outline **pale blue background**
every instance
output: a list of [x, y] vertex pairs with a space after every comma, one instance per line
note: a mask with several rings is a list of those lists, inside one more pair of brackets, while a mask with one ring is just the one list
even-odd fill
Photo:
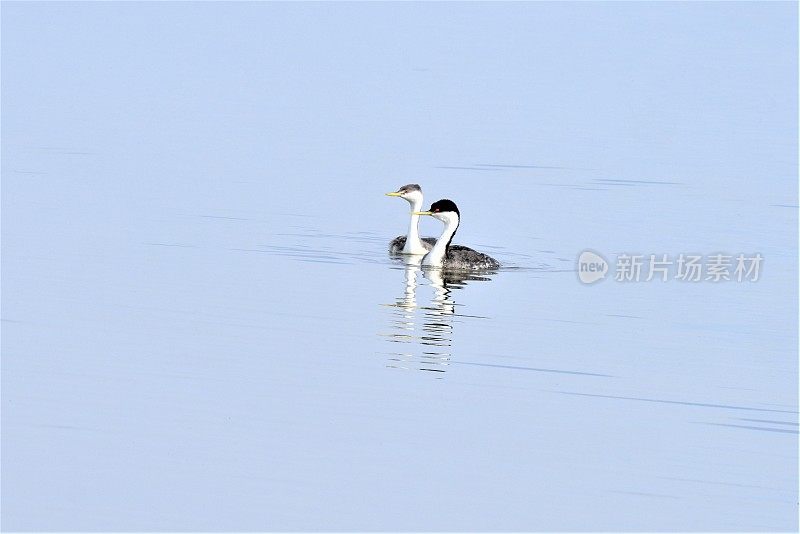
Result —
[[[5, 530], [692, 530], [797, 530], [797, 197], [797, 8], [795, 3], [357, 3], [2, 3], [2, 525]], [[456, 241], [490, 253], [512, 268], [452, 291], [453, 313], [438, 314], [435, 287], [420, 275], [415, 307], [398, 308], [405, 291], [404, 269], [386, 256], [385, 243], [406, 228], [407, 205], [382, 194], [408, 182], [421, 182], [430, 202], [446, 195], [459, 203], [464, 219]], [[579, 284], [573, 271], [576, 255], [586, 247], [605, 253], [762, 253], [762, 279], [754, 284]], [[435, 221], [424, 221], [425, 236], [441, 230]]]

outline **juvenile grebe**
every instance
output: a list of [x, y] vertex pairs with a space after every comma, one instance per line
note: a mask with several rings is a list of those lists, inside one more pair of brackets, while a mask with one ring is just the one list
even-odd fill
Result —
[[428, 211], [416, 212], [417, 215], [429, 215], [443, 222], [445, 226], [441, 235], [431, 250], [422, 260], [423, 266], [453, 269], [487, 270], [496, 269], [500, 266], [499, 262], [487, 255], [464, 246], [456, 245], [451, 245], [452, 239], [458, 228], [460, 221], [460, 213], [455, 203], [447, 199], [442, 199], [432, 204]]
[[420, 239], [418, 226], [419, 224], [419, 217], [416, 213], [422, 209], [423, 203], [423, 195], [419, 184], [408, 184], [403, 186], [396, 192], [385, 193], [388, 196], [393, 196], [402, 198], [411, 204], [411, 217], [407, 236], [399, 236], [392, 240], [389, 245], [389, 252], [393, 254], [402, 254], [423, 255], [431, 250], [436, 241], [435, 238], [428, 237]]

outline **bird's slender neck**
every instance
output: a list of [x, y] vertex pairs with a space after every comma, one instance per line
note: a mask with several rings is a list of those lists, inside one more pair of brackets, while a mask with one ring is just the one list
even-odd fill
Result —
[[445, 223], [444, 229], [440, 237], [430, 252], [423, 258], [423, 265], [438, 267], [442, 267], [449, 247], [453, 237], [457, 230], [459, 225], [459, 217], [454, 213], [447, 215], [443, 222]]
[[419, 215], [415, 215], [415, 212], [421, 211], [423, 206], [421, 198], [416, 198], [411, 200], [411, 213], [406, 242], [403, 249], [403, 253], [412, 254], [421, 252], [424, 254], [426, 249], [424, 247], [420, 238], [419, 231]]

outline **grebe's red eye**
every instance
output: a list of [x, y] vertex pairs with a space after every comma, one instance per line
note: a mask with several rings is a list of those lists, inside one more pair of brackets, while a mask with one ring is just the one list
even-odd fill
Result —
[[436, 212], [439, 212], [439, 209], [437, 208], [432, 211]]

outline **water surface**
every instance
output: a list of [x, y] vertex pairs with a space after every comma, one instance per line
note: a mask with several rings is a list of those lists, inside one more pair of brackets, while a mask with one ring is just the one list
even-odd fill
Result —
[[[797, 530], [797, 9], [793, 4], [53, 4], [3, 4], [2, 230], [2, 517], [5, 530], [141, 530], [756, 531]], [[408, 204], [382, 195], [408, 182], [421, 182], [428, 201], [452, 197], [464, 217], [455, 241], [490, 254], [504, 263], [500, 271], [463, 278], [420, 269], [386, 255], [387, 242], [407, 228]], [[756, 283], [602, 282], [588, 287], [578, 282], [575, 259], [586, 248], [606, 254], [762, 253], [764, 270]], [[423, 235], [437, 235], [439, 222], [424, 220]]]

